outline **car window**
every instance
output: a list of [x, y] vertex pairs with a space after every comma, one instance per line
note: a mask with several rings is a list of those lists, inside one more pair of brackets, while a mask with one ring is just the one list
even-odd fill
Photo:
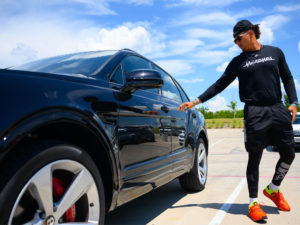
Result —
[[133, 71], [133, 70], [140, 69], [150, 69], [150, 65], [148, 61], [140, 57], [134, 56], [127, 56], [122, 62], [123, 70], [125, 77], [127, 77], [129, 73]]
[[179, 84], [176, 82], [175, 83], [179, 91], [184, 102], [189, 102], [190, 101], [186, 94]]
[[[122, 61], [122, 65], [124, 76], [125, 77], [127, 77], [129, 73], [135, 70], [140, 69], [151, 69], [149, 61], [140, 57], [132, 55], [129, 56], [128, 56]], [[156, 88], [142, 88], [143, 90], [157, 94], [158, 94], [158, 89]]]
[[118, 84], [122, 84], [124, 83], [123, 81], [123, 77], [122, 72], [120, 64], [113, 74], [111, 78], [111, 82], [118, 83]]
[[98, 51], [94, 52], [86, 52], [80, 53], [70, 54], [59, 56], [43, 59], [25, 64], [17, 67], [11, 69], [30, 71], [51, 73], [62, 74], [73, 74], [92, 75], [96, 71], [108, 61], [110, 57], [116, 53], [116, 51]]
[[161, 69], [155, 65], [153, 63], [152, 68], [160, 72], [162, 76], [164, 83], [162, 87], [162, 96], [169, 98], [173, 100], [181, 102], [182, 101], [180, 95], [180, 94], [171, 77]]

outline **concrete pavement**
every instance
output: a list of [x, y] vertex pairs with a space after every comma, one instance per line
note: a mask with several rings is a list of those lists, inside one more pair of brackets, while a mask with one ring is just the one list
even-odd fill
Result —
[[[235, 225], [242, 225], [255, 224], [247, 217], [248, 203], [249, 199], [245, 175], [248, 156], [244, 147], [242, 129], [209, 129], [208, 132], [210, 145], [208, 163], [209, 172], [207, 184], [204, 191], [197, 193], [187, 193], [181, 189], [179, 182], [176, 180], [141, 197], [128, 203], [107, 215], [106, 224], [137, 224], [160, 225]], [[293, 209], [289, 212], [278, 211], [273, 202], [265, 197], [262, 193], [263, 188], [271, 181], [279, 155], [271, 149], [266, 149], [262, 158], [260, 166], [259, 201], [264, 203], [263, 210], [270, 216], [266, 223], [274, 225], [281, 225], [285, 224], [296, 225], [300, 225], [300, 163], [299, 152], [296, 153], [296, 157], [294, 162], [281, 186], [281, 190]]]

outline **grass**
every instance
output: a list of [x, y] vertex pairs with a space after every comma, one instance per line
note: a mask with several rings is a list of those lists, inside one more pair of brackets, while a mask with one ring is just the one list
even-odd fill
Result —
[[214, 128], [243, 128], [244, 126], [243, 118], [234, 118], [236, 119], [231, 118], [227, 118], [225, 119], [206, 119], [206, 127], [207, 129]]

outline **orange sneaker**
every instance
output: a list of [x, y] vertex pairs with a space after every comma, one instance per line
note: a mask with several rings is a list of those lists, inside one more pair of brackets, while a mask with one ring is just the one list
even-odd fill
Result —
[[268, 218], [266, 214], [260, 207], [259, 203], [256, 201], [254, 201], [249, 207], [249, 211], [248, 215], [252, 220], [256, 222], [259, 221], [264, 220]]
[[276, 191], [272, 191], [270, 187], [270, 185], [268, 185], [264, 190], [263, 192], [265, 196], [266, 196], [274, 202], [278, 208], [279, 209], [283, 211], [290, 211], [290, 207], [286, 200], [284, 198], [282, 193], [281, 193], [278, 188]]

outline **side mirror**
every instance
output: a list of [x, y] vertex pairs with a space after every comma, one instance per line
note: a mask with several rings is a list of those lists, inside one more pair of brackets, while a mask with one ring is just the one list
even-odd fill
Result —
[[140, 69], [130, 72], [126, 79], [126, 83], [121, 90], [122, 92], [131, 93], [140, 88], [160, 88], [163, 84], [163, 80], [161, 75], [158, 71], [150, 69]]

